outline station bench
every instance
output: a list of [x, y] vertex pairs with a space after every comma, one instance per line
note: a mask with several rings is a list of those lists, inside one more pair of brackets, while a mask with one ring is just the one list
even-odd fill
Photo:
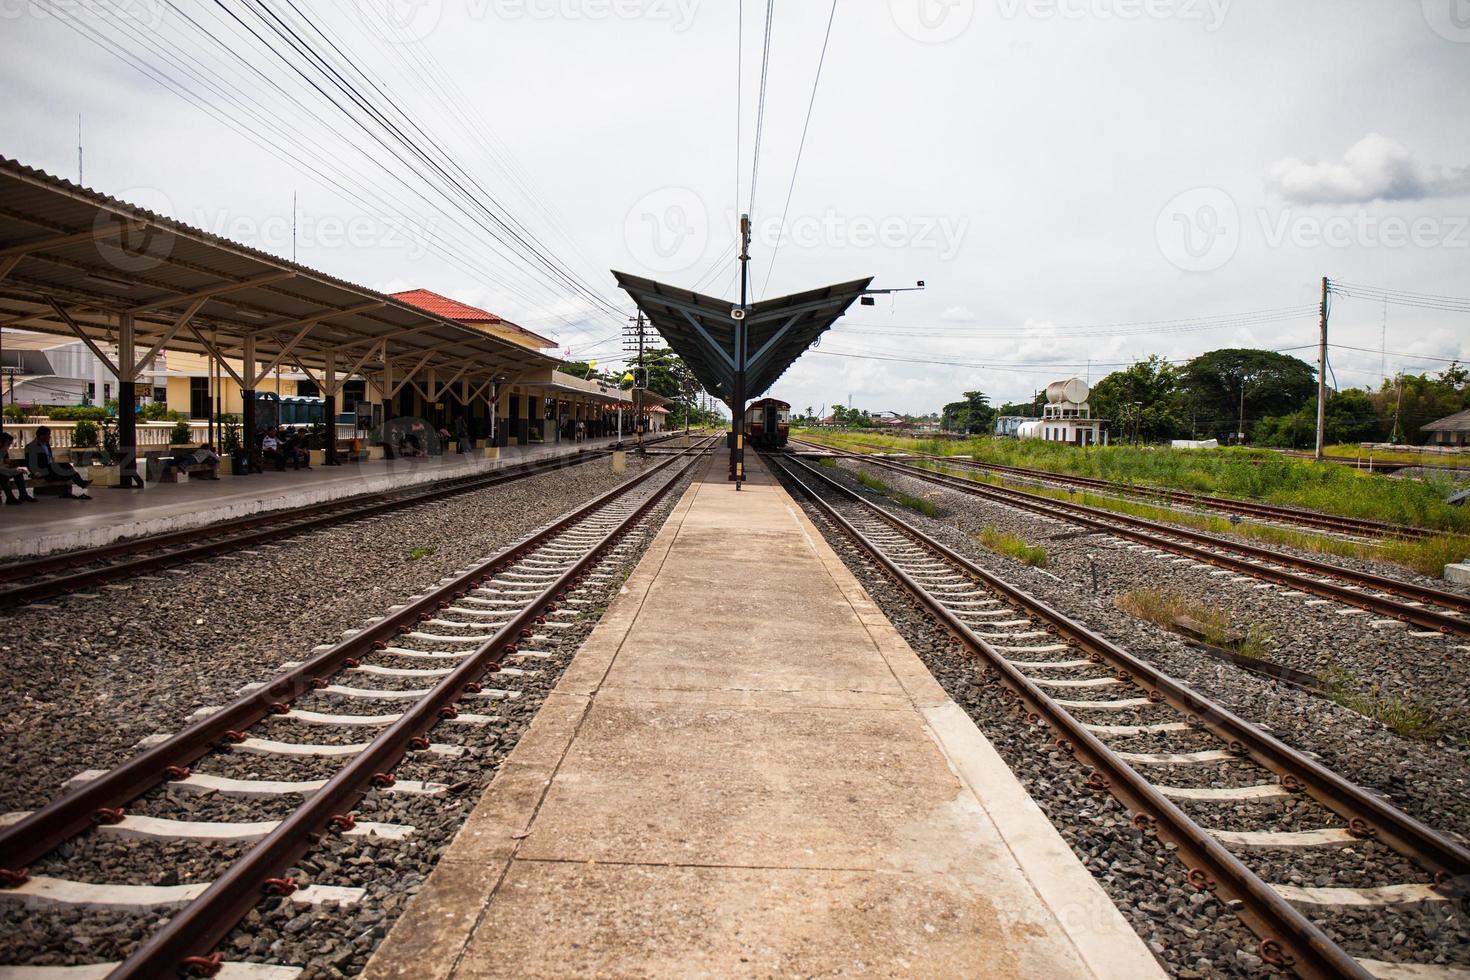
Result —
[[207, 479], [218, 479], [218, 467], [224, 462], [208, 463], [200, 463], [192, 458], [196, 447], [183, 446], [177, 447], [171, 446], [167, 454], [148, 454], [148, 467], [151, 475], [156, 460], [158, 468], [156, 482], [185, 482], [189, 477], [197, 475]]

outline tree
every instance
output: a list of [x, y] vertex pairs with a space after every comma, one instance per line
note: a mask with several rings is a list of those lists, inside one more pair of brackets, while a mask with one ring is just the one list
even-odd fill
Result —
[[1175, 368], [1162, 358], [1155, 355], [1106, 376], [1092, 388], [1090, 403], [1093, 417], [1112, 421], [1118, 441], [1131, 435], [1148, 442], [1178, 437], [1186, 428], [1180, 409], [1179, 376]]
[[1267, 416], [1291, 414], [1316, 394], [1316, 372], [1310, 365], [1296, 358], [1270, 351], [1250, 349], [1224, 349], [1205, 353], [1191, 360], [1179, 373], [1180, 384], [1196, 430], [1226, 439], [1235, 430], [1243, 414], [1247, 433], [1253, 421]]

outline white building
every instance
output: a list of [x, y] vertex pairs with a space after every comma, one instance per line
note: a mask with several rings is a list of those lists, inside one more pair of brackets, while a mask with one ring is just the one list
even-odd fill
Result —
[[1043, 406], [1042, 418], [1020, 423], [1016, 433], [1019, 438], [1032, 438], [1081, 446], [1107, 444], [1107, 436], [1104, 420], [1091, 418], [1089, 401], [1090, 388], [1082, 379], [1073, 378], [1052, 382], [1047, 389], [1047, 404]]

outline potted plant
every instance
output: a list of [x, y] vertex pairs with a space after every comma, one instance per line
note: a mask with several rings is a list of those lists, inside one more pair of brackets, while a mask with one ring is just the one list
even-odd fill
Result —
[[192, 445], [192, 429], [187, 421], [180, 419], [175, 422], [170, 435], [170, 446], [185, 446]]
[[108, 417], [97, 423], [86, 421], [77, 423], [73, 431], [74, 446], [78, 445], [77, 440], [79, 433], [84, 433], [83, 426], [93, 426], [94, 433], [100, 426], [101, 442], [101, 451], [88, 451], [89, 470], [87, 475], [97, 487], [117, 487], [121, 482], [121, 454], [119, 433], [115, 419]]
[[102, 454], [98, 448], [99, 432], [96, 422], [82, 419], [75, 424], [72, 431], [70, 457], [72, 464], [78, 467], [93, 465], [94, 460], [102, 462], [99, 458]]
[[229, 414], [221, 417], [222, 434], [220, 452], [226, 464], [220, 467], [221, 472], [231, 475], [244, 475], [250, 472], [248, 454], [244, 447], [241, 428], [238, 415]]

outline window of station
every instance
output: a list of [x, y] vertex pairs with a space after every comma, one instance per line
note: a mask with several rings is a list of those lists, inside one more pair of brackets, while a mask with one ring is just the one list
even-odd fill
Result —
[[196, 377], [189, 378], [190, 385], [189, 400], [189, 415], [196, 419], [209, 417], [210, 411], [210, 389], [209, 377]]

